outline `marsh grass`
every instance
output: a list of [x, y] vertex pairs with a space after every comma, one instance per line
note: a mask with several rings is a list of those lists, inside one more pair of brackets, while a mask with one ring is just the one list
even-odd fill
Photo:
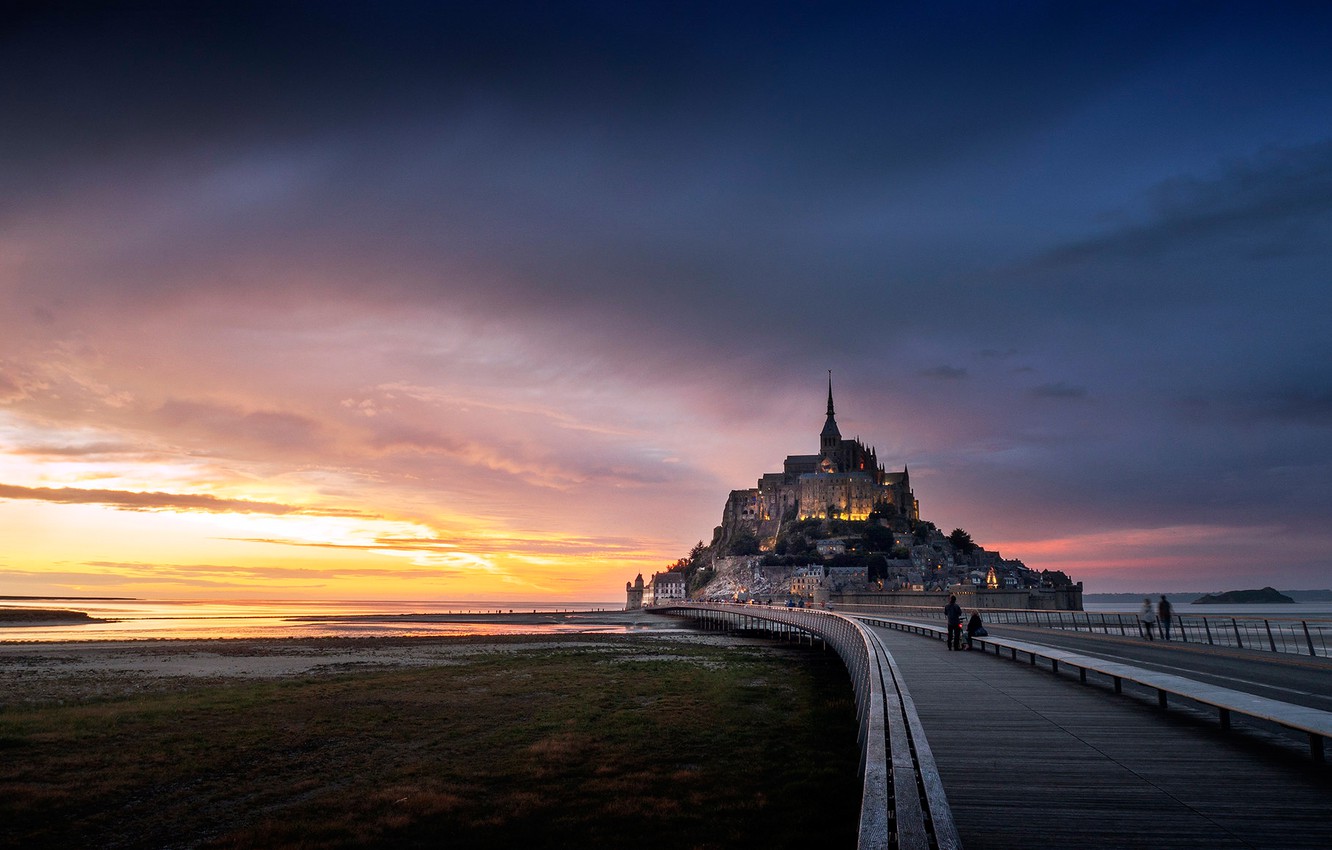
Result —
[[259, 682], [236, 681], [138, 697], [0, 711], [0, 843], [8, 847], [184, 847], [239, 848], [452, 847], [478, 848], [551, 847], [715, 848], [854, 845], [859, 799], [855, 721], [850, 686], [834, 655], [784, 646], [712, 646], [627, 638], [612, 645], [565, 643], [466, 656], [467, 663]]

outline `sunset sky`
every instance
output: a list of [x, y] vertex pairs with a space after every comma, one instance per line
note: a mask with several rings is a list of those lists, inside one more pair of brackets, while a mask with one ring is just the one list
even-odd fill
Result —
[[891, 470], [908, 466], [924, 517], [1039, 569], [1064, 569], [1090, 591], [1332, 587], [1332, 6], [1319, 3], [314, 3], [27, 3], [0, 14], [0, 594], [172, 597], [621, 600], [625, 581], [663, 567], [712, 534], [729, 491], [816, 447], [832, 368], [842, 434], [861, 437]]

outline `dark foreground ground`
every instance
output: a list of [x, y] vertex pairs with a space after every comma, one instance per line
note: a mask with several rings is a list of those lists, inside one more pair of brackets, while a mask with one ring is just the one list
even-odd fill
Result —
[[567, 847], [697, 848], [854, 846], [859, 801], [853, 698], [845, 673], [833, 655], [788, 645], [710, 642], [702, 637], [573, 635], [558, 637], [178, 642], [21, 648], [0, 653], [0, 847], [124, 848]]

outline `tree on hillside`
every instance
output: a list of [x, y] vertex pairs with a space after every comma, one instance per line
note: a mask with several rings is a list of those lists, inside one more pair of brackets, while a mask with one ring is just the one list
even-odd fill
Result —
[[883, 500], [879, 500], [874, 503], [870, 512], [867, 517], [867, 522], [874, 523], [881, 519], [889, 519], [895, 516], [896, 513], [889, 502]]
[[727, 545], [725, 554], [732, 556], [746, 556], [759, 554], [760, 549], [758, 539], [754, 533], [746, 529], [742, 529], [735, 534]]
[[709, 548], [700, 539], [691, 549], [688, 555], [687, 559], [690, 565], [696, 567], [704, 566], [708, 560]]
[[892, 531], [879, 525], [867, 525], [864, 530], [864, 536], [867, 542], [869, 551], [874, 552], [889, 552], [894, 546], [894, 535]]
[[711, 549], [700, 540], [691, 549], [687, 556], [678, 560], [670, 567], [668, 571], [676, 571], [685, 573], [687, 592], [691, 594], [708, 583], [712, 577]]
[[914, 537], [921, 543], [928, 543], [932, 534], [937, 531], [937, 527], [932, 522], [922, 520], [914, 523], [912, 530]]
[[969, 534], [960, 528], [956, 528], [947, 536], [949, 541], [957, 551], [963, 554], [969, 554], [979, 547], [974, 542]]

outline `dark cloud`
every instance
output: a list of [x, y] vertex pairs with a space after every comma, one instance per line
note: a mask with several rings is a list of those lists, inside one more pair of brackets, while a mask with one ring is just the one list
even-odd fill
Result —
[[361, 512], [305, 508], [275, 503], [222, 498], [205, 494], [186, 494], [74, 488], [70, 487], [58, 488], [26, 487], [0, 484], [0, 499], [33, 500], [69, 504], [94, 504], [135, 511], [169, 510], [174, 511], [200, 511], [226, 513], [253, 513], [277, 515], [364, 516]]
[[1300, 389], [1271, 394], [1267, 397], [1264, 408], [1269, 415], [1279, 420], [1324, 428], [1332, 427], [1332, 390]]
[[[252, 292], [272, 286], [256, 267], [345, 287], [368, 279], [397, 296], [460, 298], [481, 310], [573, 313], [594, 305], [630, 318], [646, 308], [677, 320], [716, 325], [739, 309], [764, 312], [782, 329], [797, 328], [811, 283], [833, 276], [883, 291], [890, 251], [862, 239], [849, 254], [834, 221], [878, 207], [905, 171], [1028, 131], [1110, 84], [1150, 55], [1173, 24], [1156, 16], [1150, 28], [1126, 15], [1037, 4], [1021, 12], [859, 10], [835, 13], [806, 3], [773, 3], [757, 14], [703, 4], [558, 6], [522, 3], [497, 9], [307, 6], [298, 10], [262, 4], [99, 5], [80, 14], [39, 15], [13, 34], [8, 69], [28, 80], [5, 112], [16, 117], [7, 181], [49, 193], [64, 175], [84, 190], [79, 164], [147, 186], [174, 184], [173, 193], [204, 198], [226, 186], [228, 207], [198, 209], [199, 222], [166, 217], [162, 237], [98, 263], [98, 277], [117, 267], [116, 295], [145, 291], [156, 297], [203, 277]], [[236, 188], [288, 185], [257, 209]], [[171, 199], [152, 195], [111, 200], [115, 206], [161, 206]], [[754, 301], [742, 281], [762, 279], [768, 297]], [[842, 286], [821, 297], [848, 307]]]
[[1185, 421], [1195, 424], [1217, 421], [1240, 427], [1248, 427], [1274, 424], [1287, 427], [1326, 429], [1332, 426], [1332, 391], [1312, 387], [1256, 388], [1250, 387], [1221, 397], [1205, 398], [1195, 396], [1182, 400], [1178, 406], [1179, 415]]
[[967, 377], [968, 372], [965, 368], [948, 365], [942, 365], [923, 370], [919, 373], [924, 377], [945, 380], [959, 380]]
[[[148, 151], [286, 127], [291, 133], [350, 120], [370, 121], [403, 112], [493, 104], [549, 122], [598, 120], [603, 127], [643, 124], [689, 128], [704, 121], [761, 122], [760, 136], [785, 114], [786, 137], [820, 142], [843, 155], [827, 166], [845, 169], [888, 159], [874, 152], [924, 149], [943, 137], [956, 144], [968, 130], [1029, 121], [1096, 79], [1114, 75], [1153, 52], [1154, 44], [1183, 25], [1159, 14], [1144, 22], [1129, 13], [1035, 3], [1021, 10], [859, 8], [833, 11], [817, 4], [783, 1], [756, 7], [691, 3], [579, 4], [511, 3], [501, 7], [448, 4], [274, 4], [253, 2], [139, 3], [39, 6], [8, 29], [4, 68], [27, 82], [8, 96], [36, 124], [18, 138], [28, 143], [45, 135], [59, 145], [94, 146], [80, 132], [94, 125], [101, 133], [101, 151], [146, 144]], [[940, 90], [953, 95], [946, 101], [931, 101]]]
[[1129, 258], [1141, 262], [1184, 250], [1217, 247], [1236, 258], [1262, 262], [1292, 255], [1315, 253], [1321, 255], [1332, 232], [1332, 140], [1303, 147], [1267, 150], [1252, 159], [1230, 164], [1216, 175], [1177, 177], [1155, 187], [1145, 198], [1147, 221], [1129, 224], [1106, 235], [1059, 249], [1048, 260], [1057, 265], [1082, 265], [1105, 259]]
[[[135, 437], [27, 438], [29, 459], [91, 457], [142, 437], [226, 464], [263, 457], [275, 468], [348, 478], [323, 486], [350, 494], [365, 482], [495, 517], [614, 492], [593, 507], [632, 520], [634, 497], [740, 486], [716, 470], [757, 447], [748, 436], [805, 413], [792, 401], [812, 385], [814, 431], [820, 423], [822, 368], [837, 367], [847, 389], [845, 421], [918, 472], [923, 496], [992, 512], [994, 528], [1020, 523], [1012, 504], [1075, 527], [1240, 519], [1252, 494], [1293, 523], [1321, 515], [1332, 370], [1332, 286], [1332, 68], [1328, 9], [1299, 4], [954, 4], [836, 8], [823, 4], [312, 4], [143, 2], [26, 4], [0, 38], [0, 281], [8, 305], [0, 339], [47, 371], [0, 370], [0, 404], [35, 427], [75, 422], [89, 410]], [[507, 409], [504, 434], [445, 409], [336, 406], [363, 387], [398, 381], [402, 371], [430, 386], [465, 380], [576, 409], [569, 386], [606, 384], [609, 410], [552, 421]], [[119, 332], [171, 331], [177, 320], [199, 338], [195, 348], [165, 338], [106, 345]], [[336, 343], [347, 378], [308, 389]], [[215, 367], [195, 387], [175, 359], [186, 352]], [[410, 323], [438, 324], [435, 335], [409, 336]], [[639, 434], [595, 429], [603, 417]]]
[[1082, 399], [1087, 397], [1088, 392], [1085, 387], [1058, 382], [1039, 385], [1032, 390], [1032, 394], [1040, 398], [1061, 399]]

